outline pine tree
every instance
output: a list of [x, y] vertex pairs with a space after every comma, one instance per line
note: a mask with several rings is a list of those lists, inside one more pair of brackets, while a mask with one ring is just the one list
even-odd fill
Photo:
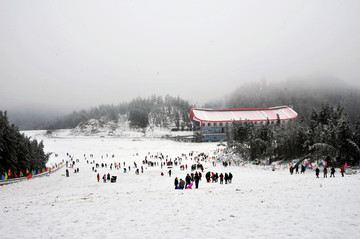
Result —
[[360, 148], [360, 116], [359, 116], [354, 128], [355, 129], [354, 132], [354, 141]]
[[345, 163], [346, 162], [350, 163], [351, 149], [350, 145], [348, 140], [352, 140], [353, 136], [353, 134], [351, 128], [351, 124], [350, 124], [348, 115], [345, 113], [343, 113], [340, 118], [339, 122], [337, 126], [337, 139], [338, 145], [339, 155], [342, 161], [341, 163]]
[[49, 154], [45, 154], [43, 150], [44, 146], [42, 142], [38, 143], [35, 139], [31, 141], [29, 137], [27, 137], [20, 133], [17, 126], [13, 125], [9, 125], [7, 114], [0, 111], [0, 174], [4, 174], [6, 172], [10, 169], [14, 173], [28, 169], [40, 169], [45, 167], [45, 165], [49, 158]]

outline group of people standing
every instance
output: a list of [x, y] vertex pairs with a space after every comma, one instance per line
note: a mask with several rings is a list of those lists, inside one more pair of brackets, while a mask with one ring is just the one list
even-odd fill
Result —
[[232, 181], [233, 176], [231, 172], [223, 174], [223, 173], [218, 174], [216, 171], [216, 173], [212, 172], [207, 172], [205, 176], [206, 179], [208, 183], [213, 182], [211, 183], [215, 183], [219, 181], [220, 178], [220, 184], [223, 184], [225, 180], [225, 184], [231, 183]]
[[[335, 168], [333, 167], [331, 167], [330, 172], [330, 177], [335, 177]], [[328, 166], [324, 167], [323, 172], [324, 178], [327, 178], [328, 171], [327, 167]], [[343, 165], [341, 168], [340, 166], [340, 171], [343, 178], [344, 176], [345, 169]], [[315, 173], [317, 178], [319, 178], [320, 170], [319, 168], [316, 168]]]
[[[295, 173], [298, 174], [299, 174], [299, 166], [297, 165], [294, 166], [296, 167], [290, 166], [290, 174], [292, 175], [294, 172], [295, 169]], [[305, 173], [306, 167], [303, 165], [301, 165], [301, 174]]]
[[[299, 168], [298, 165], [294, 166], [290, 166], [289, 170], [291, 175], [294, 173], [295, 170], [296, 174], [300, 173], [298, 171]], [[323, 171], [324, 178], [327, 178], [328, 171], [328, 167], [326, 165], [323, 170]], [[330, 177], [335, 177], [335, 168], [333, 167], [331, 167], [330, 172]], [[319, 178], [320, 170], [318, 167], [315, 170], [315, 174], [317, 178]], [[340, 171], [342, 175], [343, 178], [345, 170], [343, 165], [341, 168], [340, 166]], [[305, 173], [306, 167], [303, 165], [301, 165], [301, 173]]]
[[[195, 188], [197, 189], [199, 185], [200, 179], [201, 181], [202, 176], [201, 172], [195, 172], [195, 174], [193, 173], [189, 174], [185, 177], [185, 181], [180, 178], [180, 180], [176, 177], [174, 181], [175, 189], [189, 189], [193, 186], [192, 182], [196, 183], [195, 184]], [[233, 176], [231, 172], [227, 173], [220, 173], [220, 174], [212, 172], [207, 172], [205, 176], [207, 182], [210, 183], [210, 182], [215, 183], [220, 182], [220, 184], [224, 184], [224, 180], [225, 184], [229, 184], [232, 182]]]

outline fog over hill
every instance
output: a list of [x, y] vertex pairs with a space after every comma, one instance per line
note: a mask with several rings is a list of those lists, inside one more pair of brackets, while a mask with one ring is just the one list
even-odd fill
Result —
[[9, 121], [19, 126], [21, 130], [32, 129], [49, 129], [74, 128], [81, 122], [85, 122], [91, 119], [101, 119], [107, 121], [116, 120], [126, 117], [136, 127], [145, 127], [149, 124], [171, 129], [172, 128], [182, 129], [191, 127], [188, 117], [191, 107], [220, 108], [253, 108], [268, 107], [286, 105], [293, 107], [295, 111], [302, 115], [308, 120], [313, 110], [319, 110], [322, 104], [328, 103], [336, 107], [340, 104], [344, 107], [351, 120], [354, 124], [360, 114], [360, 92], [359, 88], [353, 85], [347, 85], [337, 79], [329, 78], [328, 80], [320, 79], [315, 79], [306, 81], [292, 80], [277, 83], [264, 80], [257, 81], [241, 84], [228, 95], [214, 94], [213, 100], [201, 105], [196, 105], [184, 99], [169, 96], [163, 97], [154, 95], [147, 98], [137, 98], [129, 102], [125, 102], [114, 105], [101, 105], [68, 113], [62, 111], [56, 112], [56, 109], [52, 109], [44, 110], [40, 108], [29, 109], [17, 111], [8, 111]]
[[297, 113], [301, 114], [308, 120], [313, 110], [318, 111], [322, 104], [330, 104], [337, 108], [339, 104], [344, 107], [349, 116], [351, 121], [355, 122], [360, 115], [360, 88], [353, 85], [348, 85], [337, 79], [331, 78], [326, 79], [314, 79], [306, 81], [302, 80], [301, 81], [291, 80], [283, 82], [268, 82], [264, 80], [243, 84], [230, 94], [222, 98], [206, 103], [204, 107], [215, 108], [257, 108], [277, 106], [287, 105], [292, 107]]
[[236, 88], [247, 82], [257, 81], [263, 78], [272, 83], [294, 78], [302, 84], [307, 84], [306, 79], [321, 79], [321, 84], [328, 84], [329, 78], [336, 78], [352, 86], [359, 85], [360, 70], [359, 66], [360, 52], [360, 0], [336, 1], [321, 0], [311, 1], [276, 1], [260, 0], [226, 1], [208, 0], [186, 1], [118, 1], [112, 0], [100, 2], [95, 0], [79, 1], [49, 1], [43, 0], [31, 1], [19, 0], [15, 1], [0, 1], [0, 110], [7, 110], [10, 115], [20, 110], [43, 111], [67, 113], [102, 105], [108, 105], [131, 101], [137, 97], [147, 98], [154, 94], [164, 97], [168, 94], [172, 96], [178, 96], [197, 106], [230, 94]]

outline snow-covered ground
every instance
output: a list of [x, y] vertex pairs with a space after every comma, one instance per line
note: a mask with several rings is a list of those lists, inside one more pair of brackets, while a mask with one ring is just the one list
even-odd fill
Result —
[[[337, 168], [335, 178], [316, 178], [312, 170], [307, 170], [304, 175], [298, 174], [290, 175], [287, 168], [279, 168], [275, 171], [260, 166], [232, 166], [224, 168], [220, 163], [215, 167], [209, 162], [203, 163], [206, 172], [230, 172], [234, 175], [233, 184], [205, 183], [204, 175], [198, 189], [174, 190], [174, 177], [185, 179], [186, 173], [191, 173], [189, 166], [195, 162], [189, 158], [187, 160], [182, 154], [206, 152], [212, 155], [217, 148], [216, 143], [190, 143], [178, 142], [157, 138], [76, 137], [68, 135], [66, 131], [57, 133], [54, 137], [45, 137], [41, 131], [25, 133], [44, 142], [46, 152], [54, 152], [49, 161], [49, 165], [68, 159], [67, 153], [80, 161], [74, 165], [79, 169], [79, 174], [70, 169], [70, 177], [64, 177], [65, 167], [47, 177], [37, 178], [0, 187], [0, 199], [1, 211], [0, 234], [3, 238], [359, 238], [360, 212], [360, 174], [341, 176]], [[188, 164], [188, 170], [181, 171], [178, 166], [173, 168], [171, 177], [167, 175], [168, 168], [146, 166], [143, 174], [135, 175], [133, 166], [130, 172], [125, 173], [121, 170], [99, 168], [100, 175], [109, 173], [118, 177], [116, 183], [97, 182], [96, 173], [92, 171], [93, 164], [88, 164], [86, 160], [109, 164], [115, 162], [132, 166], [134, 161], [141, 167], [145, 156], [155, 155], [160, 152], [172, 159], [182, 157], [182, 164]], [[90, 153], [95, 158], [89, 158]]]

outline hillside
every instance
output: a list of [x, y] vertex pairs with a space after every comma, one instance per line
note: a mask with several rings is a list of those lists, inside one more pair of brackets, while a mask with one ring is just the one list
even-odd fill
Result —
[[81, 132], [85, 134], [96, 134], [102, 132], [104, 130], [109, 133], [120, 134], [122, 131], [130, 129], [137, 131], [143, 131], [147, 129], [156, 127], [171, 130], [181, 131], [191, 129], [191, 124], [188, 115], [192, 106], [189, 102], [177, 97], [166, 96], [164, 99], [160, 96], [153, 96], [148, 98], [137, 98], [128, 103], [122, 103], [118, 105], [103, 105], [86, 110], [72, 113], [56, 120], [42, 127], [42, 129], [48, 129], [52, 130], [57, 129], [72, 129], [76, 127], [75, 132]]
[[[61, 135], [66, 136], [95, 136], [106, 137], [110, 136], [117, 137], [135, 137], [133, 138], [142, 137], [171, 137], [187, 135], [191, 135], [193, 133], [190, 131], [173, 131], [168, 127], [163, 127], [155, 126], [152, 122], [145, 128], [137, 128], [131, 127], [131, 121], [127, 120], [126, 116], [120, 115], [118, 121], [108, 121], [95, 119], [91, 119], [85, 122], [82, 122], [77, 126], [73, 129], [67, 130]], [[53, 134], [58, 134], [57, 132]]]
[[128, 111], [117, 111], [115, 106], [109, 107], [97, 116], [90, 112], [82, 111], [82, 117], [78, 117], [79, 119], [83, 119], [78, 125], [71, 130], [71, 135], [79, 135], [120, 136], [138, 136], [142, 135], [153, 136], [160, 136], [171, 135], [171, 132], [177, 132], [176, 135], [180, 132], [187, 132], [188, 135], [191, 128], [191, 124], [187, 113], [190, 112], [191, 106], [185, 101], [178, 98], [166, 97], [164, 101], [161, 97], [152, 97], [148, 99], [137, 98], [128, 104]]

